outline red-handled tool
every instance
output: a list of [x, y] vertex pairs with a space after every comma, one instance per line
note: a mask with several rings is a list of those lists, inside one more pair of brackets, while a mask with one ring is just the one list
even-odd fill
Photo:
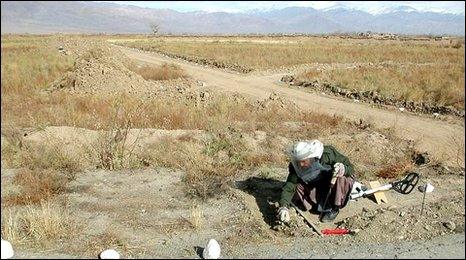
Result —
[[358, 232], [358, 230], [351, 230], [343, 228], [336, 228], [332, 229], [323, 229], [321, 232], [322, 234], [327, 235], [339, 235], [350, 234], [354, 234]]

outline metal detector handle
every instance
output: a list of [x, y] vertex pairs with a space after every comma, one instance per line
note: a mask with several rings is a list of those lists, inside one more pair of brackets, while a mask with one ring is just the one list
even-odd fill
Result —
[[356, 199], [362, 197], [366, 197], [367, 195], [381, 191], [384, 191], [389, 190], [392, 188], [392, 184], [388, 184], [372, 189], [368, 190], [355, 194], [350, 195], [350, 199]]
[[414, 172], [412, 172], [408, 174], [403, 180], [396, 182], [393, 183], [393, 189], [403, 194], [409, 194], [414, 189], [418, 182], [420, 178], [419, 174]]

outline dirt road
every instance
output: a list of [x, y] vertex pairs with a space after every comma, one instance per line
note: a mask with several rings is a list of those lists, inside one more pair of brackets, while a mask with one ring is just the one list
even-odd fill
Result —
[[392, 111], [371, 107], [370, 105], [339, 100], [321, 95], [283, 87], [277, 83], [284, 74], [276, 74], [261, 76], [236, 74], [221, 70], [198, 65], [174, 59], [153, 53], [148, 53], [127, 48], [119, 47], [129, 57], [147, 63], [160, 64], [164, 62], [170, 62], [178, 64], [192, 77], [205, 83], [206, 87], [244, 94], [254, 99], [265, 99], [272, 93], [279, 93], [281, 97], [291, 100], [304, 109], [315, 112], [340, 115], [351, 120], [362, 120], [370, 123], [380, 128], [392, 128], [397, 136], [407, 140], [413, 140], [417, 149], [422, 152], [426, 151], [447, 165], [464, 167], [465, 145], [465, 135], [464, 122], [450, 123], [444, 121], [402, 113], [398, 111]]

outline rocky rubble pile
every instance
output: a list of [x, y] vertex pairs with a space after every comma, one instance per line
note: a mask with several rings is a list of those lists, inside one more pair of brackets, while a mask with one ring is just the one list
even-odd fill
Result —
[[130, 94], [139, 94], [147, 97], [151, 97], [162, 94], [165, 96], [185, 96], [189, 98], [195, 97], [202, 101], [207, 100], [208, 94], [202, 93], [191, 93], [192, 86], [200, 85], [190, 78], [183, 78], [160, 81], [146, 80], [141, 76], [135, 72], [129, 69], [132, 65], [128, 59], [120, 50], [108, 45], [92, 42], [78, 46], [73, 45], [73, 41], [63, 43], [58, 47], [58, 51], [76, 56], [73, 67], [49, 86], [48, 91], [62, 90], [79, 93], [104, 93], [108, 94], [124, 92]]
[[154, 84], [145, 80], [139, 75], [129, 70], [125, 65], [123, 61], [125, 60], [122, 53], [107, 46], [97, 46], [88, 50], [77, 57], [71, 70], [66, 73], [51, 84], [49, 90], [65, 89], [83, 92], [94, 92], [103, 90], [109, 92], [121, 90], [129, 90], [142, 87], [149, 88], [155, 88]]
[[361, 213], [355, 216], [344, 219], [337, 224], [350, 230], [357, 229], [361, 230], [355, 237], [357, 240], [377, 242], [388, 242], [409, 241], [421, 239], [430, 239], [437, 236], [452, 233], [460, 233], [464, 232], [464, 212], [463, 207], [454, 206], [451, 204], [464, 205], [464, 198], [455, 197], [448, 200], [426, 204], [421, 215], [421, 201], [418, 206], [407, 208], [399, 208], [395, 206], [370, 210], [363, 208]]
[[262, 100], [257, 100], [254, 104], [255, 107], [259, 109], [266, 109], [271, 108], [275, 106], [277, 106], [284, 109], [293, 109], [298, 110], [298, 106], [293, 102], [285, 99], [280, 96], [280, 94], [274, 92], [269, 95], [269, 97]]
[[406, 109], [408, 111], [420, 113], [433, 114], [452, 115], [461, 117], [465, 117], [465, 110], [459, 110], [452, 106], [439, 106], [434, 104], [423, 102], [418, 102], [402, 100], [398, 100], [393, 97], [385, 97], [375, 91], [361, 91], [348, 89], [327, 83], [322, 83], [316, 80], [312, 81], [306, 81], [297, 79], [291, 75], [285, 75], [279, 81], [295, 86], [299, 86], [314, 89], [322, 92], [329, 93], [359, 101], [363, 101], [376, 104], [396, 106], [402, 110]]
[[291, 208], [289, 212], [290, 212], [290, 222], [286, 224], [281, 223], [276, 225], [272, 227], [272, 230], [281, 232], [282, 233], [287, 236], [292, 237], [318, 237], [318, 234], [313, 230], [302, 216], [298, 214], [294, 208]]

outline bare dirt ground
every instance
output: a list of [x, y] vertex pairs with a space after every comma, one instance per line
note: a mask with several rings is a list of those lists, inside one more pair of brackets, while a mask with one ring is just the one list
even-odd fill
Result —
[[[422, 179], [421, 183], [430, 182], [436, 187], [436, 191], [427, 195], [424, 213], [420, 215], [422, 193], [416, 190], [406, 196], [391, 191], [386, 194], [389, 200], [387, 204], [378, 205], [368, 198], [350, 202], [333, 223], [319, 223], [315, 215], [310, 216], [320, 229], [338, 226], [362, 229], [357, 235], [319, 237], [299, 218], [293, 213], [292, 226], [284, 231], [274, 231], [274, 209], [272, 202], [279, 198], [280, 189], [286, 178], [286, 169], [277, 169], [276, 179], [267, 179], [248, 172], [244, 175], [254, 176], [238, 180], [224, 196], [202, 203], [187, 198], [182, 191], [182, 172], [162, 168], [130, 171], [90, 171], [81, 174], [69, 185], [67, 198], [71, 213], [83, 227], [83, 232], [69, 241], [51, 246], [46, 252], [23, 249], [17, 250], [19, 259], [40, 256], [67, 258], [92, 257], [106, 245], [104, 241], [110, 239], [117, 242], [110, 243], [126, 258], [198, 258], [198, 251], [213, 237], [222, 245], [222, 258], [355, 258], [388, 258], [411, 257], [439, 258], [443, 257], [464, 258], [464, 176], [452, 176], [445, 180], [442, 176]], [[14, 171], [2, 169], [2, 183], [6, 183], [12, 178]], [[200, 219], [195, 218], [195, 205], [199, 205]], [[446, 221], [455, 223], [453, 229], [445, 227]], [[84, 253], [80, 247], [84, 244], [89, 245]]]
[[[277, 83], [283, 74], [257, 75], [242, 75], [179, 61], [158, 55], [120, 48], [129, 57], [142, 62], [158, 64], [172, 62], [179, 64], [193, 78], [185, 82], [170, 82], [176, 85], [197, 83], [196, 89], [238, 92], [256, 100], [265, 100], [274, 92], [306, 110], [341, 115], [351, 120], [368, 122], [379, 128], [392, 128], [397, 136], [413, 141], [418, 151], [426, 151], [434, 157], [443, 159], [451, 168], [461, 166], [459, 173], [424, 165], [414, 170], [422, 175], [419, 186], [429, 182], [435, 186], [434, 192], [426, 195], [424, 213], [420, 214], [423, 194], [416, 189], [410, 195], [402, 195], [392, 191], [386, 192], [388, 203], [379, 205], [367, 198], [349, 202], [333, 223], [319, 223], [317, 215], [309, 215], [319, 229], [341, 226], [362, 231], [354, 235], [318, 237], [293, 210], [290, 226], [277, 228], [274, 203], [279, 199], [281, 188], [288, 174], [286, 168], [272, 168], [266, 175], [259, 170], [243, 172], [228, 188], [225, 193], [204, 202], [186, 196], [183, 180], [186, 172], [164, 168], [112, 171], [89, 169], [78, 174], [59, 198], [65, 200], [71, 215], [81, 229], [75, 236], [38, 248], [22, 246], [16, 247], [16, 258], [96, 258], [98, 252], [109, 247], [115, 248], [123, 258], [200, 258], [203, 248], [211, 238], [217, 239], [222, 249], [222, 258], [464, 258], [465, 226], [464, 123], [458, 120], [449, 122], [384, 110], [283, 87]], [[50, 136], [58, 138], [65, 148], [76, 151], [77, 144], [92, 143], [97, 133], [92, 130], [58, 126], [29, 132], [25, 139], [35, 143], [46, 142]], [[90, 66], [97, 69], [102, 84], [114, 77], [124, 77], [125, 83], [117, 87], [122, 88], [129, 82], [134, 83], [135, 91], [140, 88], [142, 92], [160, 89], [160, 83], [146, 83], [129, 72], [123, 76], [112, 72], [113, 67], [99, 67], [101, 63]], [[135, 135], [141, 135], [140, 142], [148, 144], [167, 136], [173, 138], [189, 132], [200, 139], [205, 138], [204, 131], [146, 129], [142, 132], [132, 128], [129, 139], [133, 140]], [[367, 130], [353, 136], [347, 136], [347, 141], [366, 142], [368, 154], [397, 150], [383, 138]], [[15, 188], [12, 180], [17, 170], [2, 168], [2, 197]], [[252, 146], [258, 145], [265, 140], [262, 133], [257, 133], [248, 139]], [[88, 91], [87, 83], [81, 81], [75, 90], [81, 87]], [[342, 136], [329, 136], [328, 140]]]

